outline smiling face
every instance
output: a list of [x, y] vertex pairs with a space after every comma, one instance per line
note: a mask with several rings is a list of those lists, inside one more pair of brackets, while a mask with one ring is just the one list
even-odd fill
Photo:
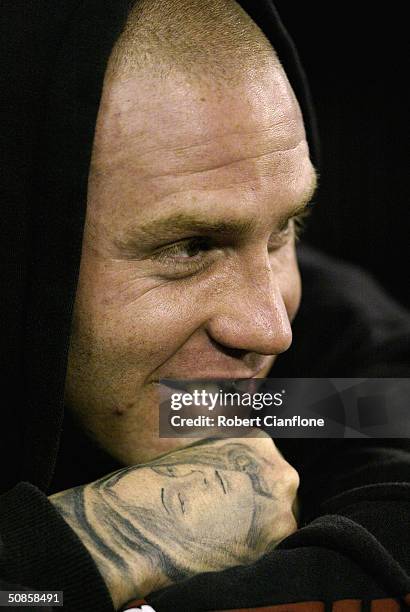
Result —
[[113, 456], [125, 464], [140, 463], [187, 442], [180, 439], [159, 439], [157, 381], [161, 378], [236, 378], [266, 375], [278, 354], [286, 350], [291, 342], [291, 325], [300, 301], [300, 282], [294, 250], [294, 225], [292, 219], [310, 199], [315, 181], [299, 108], [282, 69], [273, 61], [258, 78], [246, 73], [237, 84], [226, 87], [208, 81], [194, 84], [180, 75], [168, 80], [146, 76], [106, 80], [96, 129], [79, 281], [75, 306], [66, 385], [66, 402], [89, 433]]
[[[183, 572], [187, 558], [194, 558], [193, 565], [206, 563], [207, 570], [220, 569], [254, 560], [271, 545], [276, 546], [284, 530], [295, 528], [295, 520], [289, 509], [297, 490], [286, 476], [292, 468], [273, 450], [272, 442], [265, 433], [257, 438], [223, 441], [207, 441], [161, 457], [147, 464], [124, 468], [91, 484], [87, 494], [87, 508], [105, 534], [113, 530], [113, 522], [108, 517], [115, 513], [138, 525], [138, 533], [144, 544], [145, 553], [155, 559], [161, 550], [160, 563], [166, 575], [171, 565]], [[93, 495], [97, 495], [101, 504], [99, 511]], [[275, 538], [271, 526], [275, 525]], [[194, 571], [189, 562], [189, 572]], [[168, 564], [163, 562], [168, 557]]]
[[[239, 535], [234, 531], [241, 527], [244, 541], [251, 528], [253, 519], [254, 497], [251, 481], [246, 474], [212, 467], [185, 464], [171, 467], [161, 466], [142, 469], [147, 471], [147, 480], [150, 484], [146, 499], [143, 491], [139, 492], [136, 502], [139, 508], [145, 508], [157, 514], [157, 526], [161, 520], [171, 532], [170, 524], [179, 531], [181, 538], [195, 538], [195, 534], [202, 533], [208, 534], [212, 542], [219, 542], [226, 534], [228, 529], [232, 530], [232, 540]], [[121, 497], [121, 487], [131, 487], [133, 483], [133, 473], [129, 477], [125, 476], [120, 484], [114, 487], [114, 491]], [[210, 508], [214, 503], [218, 505], [223, 520], [216, 521], [213, 512], [204, 512], [204, 508]], [[268, 503], [261, 497], [261, 502]]]

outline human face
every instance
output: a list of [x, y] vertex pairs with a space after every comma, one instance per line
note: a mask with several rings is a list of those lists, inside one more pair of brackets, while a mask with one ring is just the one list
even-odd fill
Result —
[[[171, 532], [170, 523], [180, 532], [181, 539], [194, 538], [197, 533], [212, 534], [210, 538], [214, 542], [218, 542], [230, 532], [232, 540], [236, 538], [245, 541], [251, 528], [255, 503], [255, 496], [250, 479], [245, 473], [222, 469], [215, 469], [214, 466], [182, 464], [169, 467], [167, 465], [142, 468], [141, 475], [149, 483], [149, 487], [138, 491], [135, 502], [139, 508], [144, 508], [157, 514], [156, 527], [160, 527], [161, 520], [164, 525], [164, 531]], [[112, 490], [120, 497], [135, 484], [134, 472], [124, 476], [120, 482]], [[216, 521], [210, 509], [214, 503], [218, 505], [221, 520]], [[273, 500], [260, 497], [260, 503], [273, 504]], [[243, 533], [238, 536], [239, 525]]]
[[290, 512], [289, 495], [295, 495], [296, 491], [286, 476], [292, 468], [279, 456], [268, 435], [256, 439], [226, 440], [191, 446], [176, 453], [170, 453], [147, 464], [122, 469], [95, 482], [86, 488], [86, 503], [92, 521], [104, 526], [105, 536], [115, 528], [114, 522], [103, 519], [113, 514], [126, 518], [129, 524], [137, 523], [138, 538], [143, 538], [145, 553], [160, 551], [180, 569], [187, 567], [193, 572], [192, 562], [198, 571], [218, 569], [243, 562], [250, 562], [281, 538], [284, 529], [294, 531], [295, 521]]
[[226, 87], [210, 82], [194, 84], [181, 77], [159, 81], [147, 75], [105, 82], [96, 130], [90, 176], [81, 265], [75, 305], [66, 384], [66, 401], [87, 431], [114, 457], [125, 464], [140, 463], [186, 443], [182, 440], [158, 438], [158, 380], [162, 378], [245, 378], [266, 375], [277, 356], [291, 345], [291, 323], [300, 302], [300, 281], [295, 255], [292, 215], [311, 198], [314, 176], [299, 108], [283, 71], [273, 62], [257, 79], [247, 74], [234, 86]]

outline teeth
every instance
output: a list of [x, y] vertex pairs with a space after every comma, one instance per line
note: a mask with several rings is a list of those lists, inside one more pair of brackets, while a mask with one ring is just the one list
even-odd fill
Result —
[[217, 385], [210, 383], [203, 382], [193, 383], [195, 382], [190, 383], [188, 382], [185, 386], [187, 392], [191, 393], [191, 394], [195, 391], [202, 392], [200, 391], [204, 390], [209, 393], [216, 393], [219, 391], [219, 387]]
[[189, 382], [185, 384], [185, 389], [190, 393], [191, 393], [197, 389], [198, 387], [199, 386], [195, 383], [189, 383]]

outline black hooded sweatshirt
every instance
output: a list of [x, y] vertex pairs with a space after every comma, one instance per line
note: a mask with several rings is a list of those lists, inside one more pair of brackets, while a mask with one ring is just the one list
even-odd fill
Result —
[[[2, 147], [1, 334], [1, 373], [2, 395], [0, 442], [0, 589], [63, 590], [65, 611], [113, 611], [110, 596], [87, 550], [48, 500], [48, 494], [95, 479], [119, 467], [71, 423], [69, 414], [64, 415], [63, 394], [71, 318], [79, 267], [91, 150], [106, 63], [113, 45], [121, 31], [131, 4], [128, 0], [3, 0], [1, 7], [1, 77]], [[254, 565], [198, 575], [146, 598], [156, 612], [236, 610], [295, 611], [356, 610], [360, 609], [397, 610], [410, 604], [410, 449], [409, 440], [311, 440], [281, 439], [276, 444], [300, 474], [301, 528]], [[409, 376], [410, 315], [387, 297], [363, 272], [336, 262], [302, 246], [299, 254], [304, 290], [302, 305], [294, 323], [293, 347], [277, 361], [270, 375], [316, 377]], [[316, 131], [306, 82], [292, 43], [269, 0], [239, 2], [262, 29], [276, 49], [301, 106], [313, 160], [318, 163]]]

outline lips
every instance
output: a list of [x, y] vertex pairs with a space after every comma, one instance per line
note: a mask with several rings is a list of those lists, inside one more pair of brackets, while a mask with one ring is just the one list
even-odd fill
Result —
[[168, 374], [163, 376], [159, 379], [158, 379], [153, 382], [159, 382], [165, 380], [172, 380], [173, 386], [182, 389], [187, 389], [189, 384], [196, 383], [206, 383], [206, 381], [214, 382], [217, 381], [229, 381], [253, 379], [261, 377], [260, 374], [264, 368], [263, 368], [255, 372], [239, 372], [234, 375], [228, 375], [220, 373], [191, 375], [189, 377], [179, 376]]

